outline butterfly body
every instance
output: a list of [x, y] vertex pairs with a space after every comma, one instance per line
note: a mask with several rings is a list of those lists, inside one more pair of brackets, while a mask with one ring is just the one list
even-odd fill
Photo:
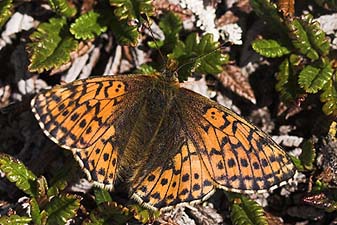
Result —
[[191, 202], [206, 199], [218, 188], [232, 191], [249, 193], [262, 191], [282, 185], [294, 175], [294, 166], [286, 153], [265, 134], [242, 118], [219, 104], [180, 86], [172, 76], [152, 75], [117, 75], [91, 78], [56, 87], [38, 94], [31, 103], [34, 114], [44, 132], [49, 138], [62, 147], [71, 150], [90, 180], [99, 186], [111, 189], [119, 178], [128, 183], [133, 198], [153, 209], [166, 208], [180, 203]]

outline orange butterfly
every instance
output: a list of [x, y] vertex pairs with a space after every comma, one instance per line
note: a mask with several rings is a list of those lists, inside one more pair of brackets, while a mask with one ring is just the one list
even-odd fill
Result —
[[117, 180], [128, 182], [132, 197], [149, 208], [156, 209], [164, 209], [180, 203], [193, 202], [207, 199], [218, 188], [230, 191], [247, 193], [260, 192], [285, 184], [295, 173], [294, 166], [289, 157], [270, 137], [248, 122], [228, 109], [190, 90], [180, 87], [178, 82], [172, 75], [124, 75], [97, 77], [80, 80], [45, 91], [37, 95], [31, 102], [33, 112], [45, 134], [52, 140], [63, 148], [71, 150], [90, 180], [100, 187], [112, 189]]

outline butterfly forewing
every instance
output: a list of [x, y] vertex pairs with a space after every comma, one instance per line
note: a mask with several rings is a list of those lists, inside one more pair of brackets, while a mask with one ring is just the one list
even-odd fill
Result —
[[[294, 166], [288, 155], [267, 135], [230, 110], [208, 99], [189, 90], [182, 88], [178, 97], [183, 117], [186, 122], [186, 131], [192, 139], [196, 146], [199, 155], [204, 163], [205, 167], [218, 187], [237, 192], [250, 192], [266, 190], [279, 185], [293, 177], [294, 173]], [[189, 102], [195, 102], [191, 105], [188, 105]], [[195, 124], [193, 121], [199, 121]]]
[[84, 80], [80, 80], [39, 93], [32, 101], [32, 109], [41, 127], [46, 135], [61, 147], [72, 150], [76, 158], [84, 168], [88, 177], [100, 184], [111, 188], [115, 180], [121, 155], [126, 144], [131, 134], [133, 123], [125, 123], [128, 119], [136, 117], [143, 103], [144, 97], [147, 87], [151, 86], [152, 79], [150, 76], [134, 75], [132, 76], [110, 76], [91, 78]]

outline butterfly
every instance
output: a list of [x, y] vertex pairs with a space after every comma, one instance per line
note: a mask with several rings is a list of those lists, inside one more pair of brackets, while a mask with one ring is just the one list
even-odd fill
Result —
[[164, 210], [178, 204], [193, 203], [205, 200], [213, 194], [216, 188], [243, 193], [261, 192], [281, 186], [294, 176], [295, 169], [290, 157], [270, 137], [238, 115], [221, 105], [190, 90], [181, 87], [175, 76], [164, 74], [154, 74], [152, 75], [122, 75], [93, 77], [58, 86], [37, 94], [31, 101], [32, 110], [46, 136], [61, 147], [71, 151], [89, 179], [102, 188], [113, 190], [115, 183], [121, 181], [127, 184], [131, 197], [148, 208]]

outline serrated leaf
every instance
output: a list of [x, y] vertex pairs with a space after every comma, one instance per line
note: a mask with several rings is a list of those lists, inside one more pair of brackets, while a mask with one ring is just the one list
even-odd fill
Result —
[[42, 223], [42, 217], [40, 213], [40, 209], [38, 204], [35, 198], [31, 198], [30, 200], [31, 212], [31, 217], [34, 224], [41, 225]]
[[21, 225], [28, 224], [29, 224], [32, 219], [31, 218], [17, 215], [13, 214], [15, 215], [7, 216], [1, 216], [0, 219], [0, 224], [7, 225], [18, 225], [23, 224]]
[[315, 60], [319, 59], [319, 56], [317, 52], [313, 49], [309, 40], [309, 38], [305, 30], [298, 19], [294, 19], [292, 20], [288, 20], [287, 23], [288, 28], [290, 32], [290, 36], [292, 40], [292, 43], [297, 49], [300, 53], [306, 56], [310, 59]]
[[29, 71], [41, 73], [46, 70], [56, 68], [70, 61], [70, 53], [76, 49], [78, 44], [76, 40], [73, 39], [70, 34], [65, 31], [67, 26], [65, 18], [51, 18], [48, 23], [44, 23], [40, 24], [36, 31], [29, 36], [33, 43], [29, 43], [27, 47], [30, 54], [30, 60]]
[[45, 177], [42, 176], [40, 177], [36, 180], [36, 196], [35, 196], [37, 199], [46, 197], [48, 189], [48, 185], [47, 181]]
[[331, 79], [333, 71], [329, 63], [322, 69], [309, 65], [307, 66], [300, 72], [298, 82], [301, 88], [303, 88], [306, 92], [311, 93], [316, 93], [323, 88], [326, 83]]
[[179, 39], [179, 32], [181, 31], [182, 27], [182, 22], [178, 16], [171, 12], [167, 13], [166, 13], [160, 21], [159, 26], [163, 32], [165, 37], [165, 41], [156, 41], [157, 43], [157, 47], [152, 41], [148, 42], [149, 46], [153, 48], [157, 48], [158, 45], [165, 56], [168, 53], [172, 52], [172, 51], [174, 47], [177, 43]]
[[304, 202], [308, 204], [324, 210], [330, 213], [336, 211], [337, 211], [337, 201], [332, 200], [334, 199], [329, 199], [324, 193], [320, 193], [312, 196], [308, 196], [303, 199]]
[[302, 147], [302, 152], [299, 158], [301, 162], [301, 163], [306, 170], [312, 170], [314, 165], [314, 161], [316, 157], [316, 151], [313, 144], [312, 140], [308, 140], [306, 141], [305, 141]]
[[12, 0], [4, 0], [0, 2], [0, 28], [4, 25], [11, 16], [12, 14], [13, 5]]
[[108, 202], [112, 201], [112, 199], [108, 191], [104, 189], [100, 188], [94, 188], [94, 192], [96, 204], [98, 205], [104, 202]]
[[133, 205], [129, 206], [130, 210], [131, 208], [134, 215], [134, 218], [141, 222], [141, 223], [145, 224], [149, 223], [149, 222], [154, 220], [159, 217], [160, 213], [159, 211], [154, 211], [144, 207], [138, 204]]
[[128, 20], [126, 21], [137, 19], [142, 22], [143, 20], [141, 15], [144, 14], [150, 17], [153, 13], [152, 1], [150, 0], [110, 0], [111, 5], [117, 7], [114, 11], [115, 16], [116, 16], [121, 20]]
[[100, 14], [97, 13], [93, 11], [87, 12], [89, 13], [84, 14], [77, 18], [73, 24], [71, 24], [70, 28], [70, 32], [74, 35], [76, 39], [84, 39], [82, 40], [92, 39], [99, 35], [107, 30], [107, 26], [105, 26], [99, 23], [99, 20]]
[[72, 195], [68, 194], [68, 195], [54, 197], [46, 207], [45, 209], [48, 215], [48, 219], [47, 224], [54, 225], [62, 225], [66, 223], [67, 221], [75, 216], [78, 209], [80, 205], [80, 198], [74, 195]]
[[169, 58], [177, 61], [178, 69], [180, 65], [180, 68], [178, 72], [180, 81], [187, 80], [187, 77], [191, 75], [192, 72], [203, 73], [216, 74], [222, 72], [222, 65], [228, 61], [228, 56], [221, 53], [218, 49], [219, 43], [214, 41], [212, 34], [207, 34], [202, 37], [200, 41], [196, 33], [191, 33], [187, 38], [185, 42], [178, 41], [172, 53], [168, 55]]
[[54, 12], [62, 16], [64, 16], [68, 18], [71, 17], [75, 16], [77, 12], [76, 8], [74, 6], [70, 5], [68, 1], [66, 0], [48, 0], [49, 2], [49, 4]]
[[59, 179], [49, 188], [47, 192], [47, 196], [50, 198], [51, 197], [53, 197], [59, 194], [61, 190], [63, 190], [67, 187], [68, 183], [66, 179], [61, 178]]
[[248, 198], [241, 195], [231, 207], [231, 211], [230, 216], [232, 223], [236, 225], [268, 225], [268, 223], [265, 217], [263, 208], [257, 203], [254, 201]]
[[[277, 81], [275, 88], [280, 94], [282, 101], [286, 102], [290, 102], [294, 101], [301, 92], [301, 91], [297, 84], [297, 79], [298, 79], [294, 72], [292, 67], [294, 66], [290, 61], [292, 60], [290, 59], [285, 59], [279, 66], [279, 70], [276, 77]], [[293, 58], [297, 56], [292, 56], [289, 58]]]
[[118, 21], [114, 16], [114, 19], [112, 19], [110, 25], [111, 25], [111, 29], [120, 45], [129, 45], [136, 46], [138, 42], [138, 38], [139, 34], [137, 30], [137, 26], [129, 26], [126, 20]]
[[34, 184], [37, 177], [30, 171], [24, 166], [24, 164], [15, 159], [8, 155], [4, 154], [0, 154], [0, 170], [5, 173], [6, 178], [11, 182], [15, 183], [16, 187], [18, 188], [27, 194], [33, 197], [35, 194]]
[[268, 39], [257, 39], [259, 40], [255, 40], [252, 44], [252, 48], [258, 53], [263, 56], [272, 58], [279, 57], [283, 56], [290, 53], [290, 51], [287, 47], [280, 45], [282, 44], [274, 40]]
[[103, 225], [108, 224], [121, 225], [125, 224], [132, 218], [132, 214], [131, 214], [129, 209], [121, 206], [119, 205], [115, 202], [103, 202], [103, 203], [99, 205], [96, 209], [92, 210], [90, 214], [90, 218], [89, 222], [88, 220], [83, 223], [85, 225]]
[[330, 79], [330, 81], [325, 85], [323, 93], [320, 95], [320, 99], [324, 104], [322, 108], [323, 112], [327, 115], [337, 116], [337, 82], [332, 79]]
[[256, 104], [256, 99], [253, 91], [251, 86], [249, 82], [248, 76], [243, 75], [242, 71], [240, 70], [242, 69], [237, 66], [231, 65], [226, 65], [221, 73], [218, 74], [217, 78], [224, 87], [229, 89], [238, 95], [245, 98], [250, 101], [254, 104]]
[[321, 55], [325, 56], [329, 54], [330, 46], [329, 40], [326, 37], [324, 32], [321, 28], [319, 23], [313, 19], [313, 15], [307, 14], [303, 16], [301, 21], [300, 21], [302, 25], [306, 31], [307, 34], [310, 42], [313, 48], [318, 51]]
[[274, 32], [278, 33], [280, 40], [285, 40], [287, 36], [288, 33], [286, 27], [283, 23], [283, 19], [281, 14], [279, 10], [275, 4], [269, 0], [251, 0], [250, 3], [255, 13], [260, 17], [267, 22], [269, 26]]

